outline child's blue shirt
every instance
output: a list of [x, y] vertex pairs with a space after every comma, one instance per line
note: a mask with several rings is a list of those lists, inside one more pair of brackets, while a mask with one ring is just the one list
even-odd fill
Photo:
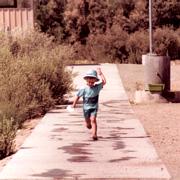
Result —
[[98, 109], [98, 104], [99, 94], [101, 90], [103, 87], [102, 81], [101, 83], [97, 84], [96, 84], [92, 87], [86, 86], [82, 88], [77, 92], [77, 96], [79, 97], [83, 97], [83, 107], [85, 110], [92, 109]]

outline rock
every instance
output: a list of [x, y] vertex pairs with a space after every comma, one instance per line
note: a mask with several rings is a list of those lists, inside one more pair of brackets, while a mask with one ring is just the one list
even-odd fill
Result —
[[135, 90], [134, 99], [134, 103], [137, 104], [146, 103], [144, 104], [149, 103], [165, 103], [169, 102], [160, 94], [162, 93], [152, 93], [149, 91], [141, 90], [137, 90], [136, 92]]

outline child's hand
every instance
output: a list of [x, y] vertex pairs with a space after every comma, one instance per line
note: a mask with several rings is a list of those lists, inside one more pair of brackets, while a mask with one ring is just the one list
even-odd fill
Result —
[[97, 68], [97, 70], [96, 70], [101, 79], [103, 86], [106, 84], [106, 79], [104, 75], [101, 70], [101, 68]]
[[101, 75], [102, 73], [101, 68], [97, 68], [97, 70], [96, 70], [98, 75]]

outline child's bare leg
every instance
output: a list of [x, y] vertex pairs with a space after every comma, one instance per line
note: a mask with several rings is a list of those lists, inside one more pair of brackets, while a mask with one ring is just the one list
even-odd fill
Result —
[[96, 140], [97, 140], [97, 127], [96, 116], [91, 116], [90, 118], [92, 127], [92, 131], [93, 139]]
[[85, 119], [86, 125], [87, 128], [90, 129], [92, 128], [91, 124], [91, 120], [89, 119]]

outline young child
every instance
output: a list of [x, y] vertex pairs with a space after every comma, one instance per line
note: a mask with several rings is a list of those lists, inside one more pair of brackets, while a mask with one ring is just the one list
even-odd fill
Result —
[[[97, 122], [96, 120], [98, 108], [98, 104], [99, 94], [101, 90], [106, 83], [106, 79], [102, 72], [100, 68], [97, 68], [97, 70], [90, 70], [85, 74], [84, 78], [86, 82], [86, 86], [83, 88], [79, 89], [79, 90], [76, 97], [75, 98], [72, 107], [75, 108], [78, 101], [80, 97], [83, 97], [83, 111], [87, 128], [90, 129], [92, 128], [92, 136], [93, 140], [97, 140], [98, 139], [97, 134]], [[99, 81], [98, 74], [99, 76], [101, 81]]]

